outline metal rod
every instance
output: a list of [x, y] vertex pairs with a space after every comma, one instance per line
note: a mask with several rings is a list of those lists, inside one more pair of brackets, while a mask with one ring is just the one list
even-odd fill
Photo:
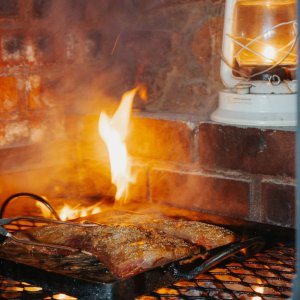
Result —
[[[205, 272], [216, 265], [240, 252], [241, 250], [245, 249], [249, 251], [249, 255], [244, 256], [244, 259], [248, 258], [248, 257], [253, 255], [264, 247], [265, 243], [264, 239], [261, 237], [255, 237], [247, 240], [243, 242], [237, 242], [230, 245], [225, 246], [225, 248], [218, 253], [207, 259], [200, 265], [189, 271], [185, 271], [180, 269], [180, 265], [178, 265], [178, 262], [170, 266], [175, 276], [182, 277], [188, 280], [192, 279], [197, 275]], [[239, 261], [241, 258], [239, 256]]]
[[46, 206], [53, 215], [57, 221], [61, 219], [55, 210], [48, 201], [43, 197], [32, 193], [22, 192], [24, 193], [20, 193], [14, 194], [7, 198], [3, 203], [0, 209], [0, 218], [2, 218], [7, 207], [9, 203], [15, 199], [22, 197], [28, 197], [40, 202]]
[[18, 216], [16, 217], [0, 219], [0, 225], [6, 225], [16, 221], [23, 220], [28, 220], [40, 223], [50, 223], [66, 225], [82, 227], [93, 227], [98, 226], [98, 224], [90, 222], [78, 223], [67, 221], [54, 220], [41, 217], [25, 216]]

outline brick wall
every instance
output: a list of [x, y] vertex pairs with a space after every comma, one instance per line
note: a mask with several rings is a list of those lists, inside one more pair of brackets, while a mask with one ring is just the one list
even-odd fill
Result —
[[[45, 169], [48, 177], [54, 177], [56, 182], [62, 179], [68, 183], [74, 181], [72, 176], [66, 175], [72, 170], [77, 159], [74, 155], [76, 125], [73, 121], [73, 113], [88, 114], [98, 112], [104, 109], [112, 111], [116, 107], [122, 93], [139, 83], [143, 83], [148, 87], [148, 102], [136, 101], [134, 106], [141, 111], [186, 113], [206, 119], [216, 104], [217, 91], [220, 86], [218, 67], [219, 61], [218, 53], [224, 3], [220, 1], [210, 0], [168, 1], [104, 0], [0, 0], [0, 162], [1, 166], [0, 187], [2, 198], [12, 192], [27, 189], [34, 191], [52, 190], [54, 185], [45, 183], [35, 171]], [[8, 174], [17, 180], [11, 180], [6, 184]], [[26, 185], [19, 179], [23, 177], [28, 179]], [[59, 171], [48, 172], [49, 167]]]
[[[137, 179], [135, 185], [131, 185], [129, 192], [129, 200], [157, 202], [230, 217], [286, 227], [294, 227], [295, 195], [295, 134], [294, 130], [251, 128], [224, 125], [192, 119], [189, 115], [161, 114], [136, 115], [132, 120], [128, 145], [129, 151], [134, 163], [134, 171]], [[81, 134], [78, 138], [81, 159], [79, 170], [91, 181], [89, 187], [93, 186], [94, 191], [104, 190], [109, 194], [113, 195], [114, 191], [109, 182], [109, 174], [107, 152], [103, 143], [100, 139], [96, 130], [88, 138], [86, 133], [97, 127], [98, 116], [91, 116], [78, 119]], [[93, 171], [93, 177], [88, 171], [91, 167]], [[86, 193], [90, 192], [89, 188]]]
[[97, 133], [97, 121], [100, 110], [112, 112], [117, 106], [122, 93], [139, 83], [146, 84], [148, 91], [148, 102], [135, 99], [135, 107], [141, 114], [132, 121], [128, 148], [133, 157], [137, 183], [130, 188], [130, 198], [146, 201], [162, 202], [225, 215], [289, 227], [293, 226], [294, 192], [294, 135], [293, 131], [275, 130], [245, 129], [206, 122], [217, 103], [217, 95], [222, 86], [219, 74], [220, 48], [224, 7], [224, 0], [112, 0], [0, 0], [0, 202], [11, 193], [25, 191], [54, 196], [68, 193], [75, 197], [99, 194], [115, 194], [110, 181], [110, 173], [106, 150]]

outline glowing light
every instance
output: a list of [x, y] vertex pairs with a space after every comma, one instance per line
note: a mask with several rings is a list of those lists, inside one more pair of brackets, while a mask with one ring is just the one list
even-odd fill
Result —
[[116, 187], [117, 190], [115, 195], [115, 199], [118, 200], [122, 198], [125, 202], [129, 183], [135, 182], [135, 179], [131, 171], [131, 161], [127, 151], [125, 142], [128, 132], [129, 123], [131, 114], [132, 105], [135, 94], [139, 91], [142, 98], [145, 97], [145, 90], [140, 88], [135, 88], [123, 94], [120, 105], [112, 117], [108, 117], [106, 113], [101, 112], [99, 120], [99, 132], [107, 147], [110, 161], [112, 182]]
[[53, 296], [53, 299], [64, 300], [74, 300], [72, 299], [76, 300], [77, 298], [72, 297], [65, 294], [57, 294]]
[[253, 289], [254, 291], [260, 294], [263, 294], [264, 292], [264, 287], [258, 286], [254, 286]]
[[101, 208], [98, 206], [96, 206], [96, 205], [85, 208], [83, 208], [78, 205], [74, 207], [68, 206], [70, 205], [65, 204], [61, 210], [59, 211], [59, 215], [60, 219], [64, 221], [74, 219], [81, 217], [86, 217], [84, 216], [95, 214], [101, 212]]
[[276, 56], [276, 52], [277, 52], [275, 48], [269, 45], [267, 46], [263, 49], [262, 54], [266, 59], [270, 60], [274, 60]]
[[275, 35], [275, 31], [273, 30], [269, 30], [267, 31], [263, 34], [263, 38], [266, 39], [268, 39], [274, 36]]
[[40, 209], [43, 216], [43, 217], [47, 218], [51, 218], [51, 214], [52, 215], [50, 211], [43, 203], [36, 201], [35, 200], [35, 205]]

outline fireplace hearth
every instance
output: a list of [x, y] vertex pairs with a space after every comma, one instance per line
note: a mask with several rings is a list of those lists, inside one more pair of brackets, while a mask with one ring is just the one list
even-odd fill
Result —
[[[296, 183], [295, 158], [295, 127], [250, 127], [219, 124], [208, 119], [217, 106], [218, 94], [222, 87], [220, 76], [220, 54], [225, 1], [219, 0], [111, 0], [0, 0], [0, 206], [10, 195], [18, 193], [31, 193], [47, 197], [54, 208], [60, 211], [65, 205], [71, 209], [92, 207], [114, 198], [117, 189], [112, 185], [108, 152], [98, 133], [99, 114], [103, 111], [112, 116], [124, 92], [137, 87], [146, 86], [147, 100], [138, 93], [135, 97], [126, 142], [135, 180], [128, 185], [127, 204], [160, 205], [189, 211], [189, 217], [198, 214], [207, 222], [232, 227], [242, 236], [250, 230], [255, 235], [272, 236], [273, 241], [267, 240], [267, 248], [243, 262], [227, 261], [192, 279], [164, 286], [140, 297], [141, 300], [154, 299], [283, 299], [291, 297], [291, 284], [295, 271], [295, 206]], [[71, 299], [77, 295], [63, 296], [64, 290], [54, 290], [0, 273], [0, 297], [14, 299]], [[12, 216], [39, 214], [41, 208], [28, 199], [10, 202], [7, 212]], [[9, 230], [20, 230], [16, 227]]]
[[[157, 268], [125, 280], [120, 281], [113, 278], [98, 260], [93, 257], [75, 252], [63, 258], [58, 255], [47, 258], [44, 254], [34, 255], [30, 258], [15, 247], [10, 250], [11, 255], [0, 249], [0, 296], [4, 298], [17, 299], [24, 297], [31, 299], [160, 299], [225, 299], [285, 299], [291, 297], [291, 288], [295, 270], [295, 251], [292, 230], [262, 224], [259, 226], [254, 223], [218, 217], [211, 215], [169, 207], [137, 203], [118, 207], [125, 212], [134, 211], [160, 211], [176, 218], [181, 217], [196, 220], [202, 220], [209, 223], [224, 224], [240, 235], [245, 242], [239, 242], [212, 251], [209, 257], [199, 259], [192, 262], [187, 261], [187, 265], [172, 263], [161, 268]], [[15, 202], [30, 198], [41, 201], [47, 205], [53, 217], [58, 215], [48, 200], [37, 195], [25, 194], [18, 194], [8, 198], [1, 210], [1, 216], [10, 215], [14, 210]], [[39, 215], [36, 220], [32, 217], [14, 220], [14, 218], [3, 219], [6, 229], [11, 233], [36, 226], [41, 221]], [[104, 198], [101, 204], [102, 209], [110, 209], [112, 202]], [[265, 247], [262, 238], [248, 238], [258, 234], [266, 239]], [[248, 253], [246, 257], [239, 255], [241, 248], [243, 253]], [[9, 255], [17, 257], [13, 261]], [[54, 204], [59, 199], [54, 199]], [[249, 248], [249, 252], [244, 249]]]

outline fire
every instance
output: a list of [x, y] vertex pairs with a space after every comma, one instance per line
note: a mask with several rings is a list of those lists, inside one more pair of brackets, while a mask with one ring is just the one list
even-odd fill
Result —
[[121, 197], [125, 201], [127, 195], [128, 185], [130, 183], [134, 183], [135, 179], [131, 170], [131, 162], [127, 150], [125, 142], [127, 137], [132, 105], [135, 94], [139, 91], [142, 98], [145, 98], [145, 90], [139, 87], [137, 87], [123, 94], [121, 102], [114, 115], [110, 119], [105, 112], [101, 112], [99, 120], [99, 131], [100, 135], [104, 141], [108, 150], [111, 169], [112, 182], [116, 187], [115, 199], [120, 201]]
[[[144, 86], [140, 86], [124, 93], [122, 97], [121, 102], [114, 115], [110, 118], [105, 112], [101, 112], [99, 120], [99, 132], [106, 145], [108, 150], [111, 169], [112, 182], [116, 187], [116, 192], [115, 199], [125, 201], [127, 196], [128, 184], [135, 182], [135, 178], [132, 173], [131, 168], [131, 161], [127, 151], [125, 142], [128, 132], [133, 100], [138, 91], [141, 99], [145, 100], [147, 96], [146, 89]], [[80, 204], [72, 207], [66, 204], [58, 212], [60, 219], [64, 221], [78, 218], [93, 214], [99, 213], [102, 210], [97, 205], [85, 208], [81, 207]], [[36, 204], [40, 209], [44, 217], [50, 217], [51, 215], [46, 207], [38, 202]]]
[[80, 207], [80, 205], [78, 205], [74, 207], [68, 206], [70, 205], [65, 204], [61, 210], [59, 211], [59, 215], [60, 219], [64, 221], [86, 216], [94, 214], [101, 212], [101, 208], [98, 206], [96, 206], [96, 205], [85, 208]]
[[[63, 204], [65, 205], [58, 211], [58, 214], [60, 218], [60, 220], [64, 221], [74, 219], [81, 217], [83, 217], [101, 212], [101, 208], [96, 204], [92, 206], [82, 208], [79, 204], [72, 207], [67, 204]], [[49, 218], [51, 217], [51, 213], [50, 212], [45, 206], [38, 202], [36, 202], [36, 206], [40, 208], [42, 214], [45, 218]]]

